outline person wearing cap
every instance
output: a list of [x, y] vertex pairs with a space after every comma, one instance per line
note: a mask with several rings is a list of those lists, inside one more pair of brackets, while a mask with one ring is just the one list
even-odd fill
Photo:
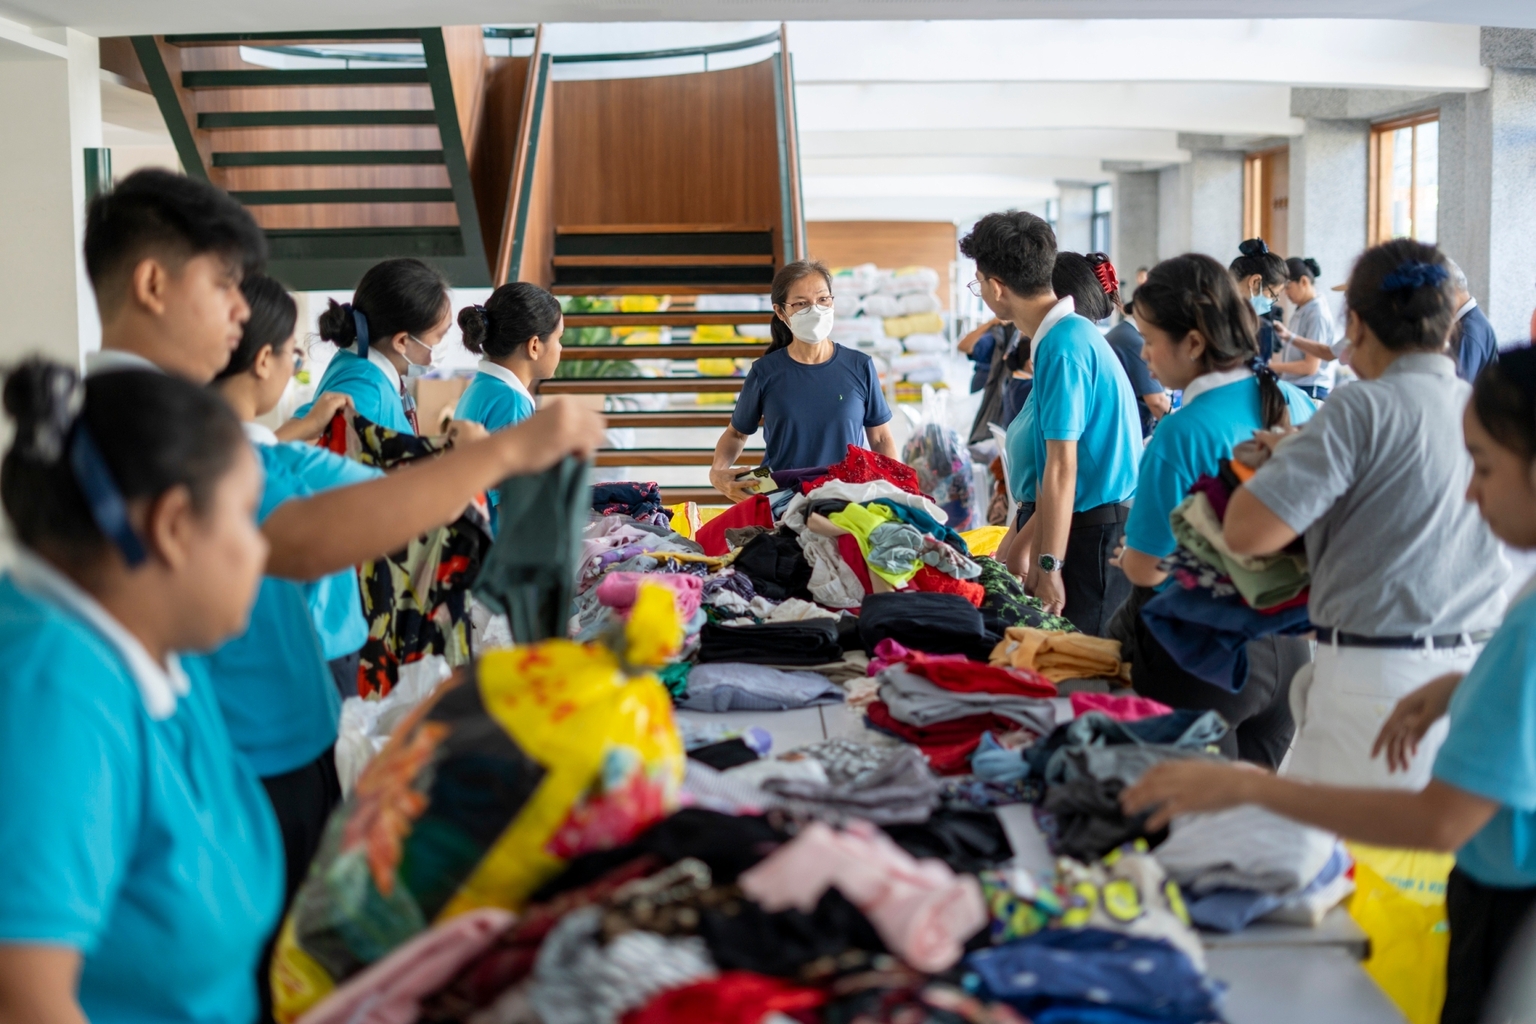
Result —
[[1333, 358], [1324, 362], [1319, 355], [1302, 350], [1295, 342], [1297, 338], [1309, 339], [1332, 350], [1335, 334], [1333, 321], [1315, 287], [1315, 283], [1321, 268], [1315, 259], [1291, 257], [1286, 262], [1289, 279], [1285, 287], [1285, 295], [1295, 307], [1289, 328], [1279, 323], [1274, 324], [1274, 330], [1283, 344], [1278, 359], [1272, 360], [1270, 366], [1281, 378], [1316, 400], [1325, 399], [1333, 387], [1336, 369]]

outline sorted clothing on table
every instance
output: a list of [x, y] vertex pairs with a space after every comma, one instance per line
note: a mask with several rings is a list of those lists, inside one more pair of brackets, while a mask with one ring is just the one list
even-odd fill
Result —
[[979, 584], [943, 573], [924, 563], [913, 576], [908, 585], [912, 591], [954, 594], [963, 597], [974, 606], [980, 608], [986, 597], [985, 589]]
[[730, 508], [701, 526], [695, 535], [695, 539], [706, 554], [718, 556], [727, 554], [729, 548], [725, 539], [725, 531], [729, 528], [756, 526], [773, 528], [774, 522], [768, 497], [759, 494], [752, 496]]
[[740, 765], [756, 762], [760, 759], [759, 753], [740, 737], [736, 737], [690, 749], [686, 752], [689, 759], [708, 766], [719, 771], [725, 771]]
[[1333, 853], [1311, 882], [1299, 891], [1286, 896], [1249, 889], [1222, 888], [1199, 894], [1191, 894], [1187, 904], [1191, 920], [1201, 927], [1224, 932], [1237, 932], [1257, 920], [1266, 919], [1282, 923], [1293, 923], [1316, 928], [1324, 915], [1352, 892], [1355, 887], [1348, 874], [1354, 863], [1343, 843], [1336, 843]]
[[974, 580], [980, 576], [981, 568], [979, 564], [949, 544], [930, 536], [924, 536], [920, 558], [926, 565], [958, 580]]
[[976, 561], [981, 571], [976, 580], [984, 589], [986, 595], [980, 607], [986, 631], [995, 639], [1000, 639], [1009, 626], [1026, 626], [1056, 632], [1076, 632], [1076, 627], [1064, 617], [1046, 612], [1040, 601], [1026, 593], [1022, 582], [999, 561], [991, 557], [977, 557]]
[[873, 728], [915, 746], [922, 751], [933, 771], [940, 775], [964, 774], [970, 772], [970, 759], [983, 734], [990, 730], [1005, 732], [1018, 728], [1017, 723], [988, 712], [937, 723], [926, 727], [915, 726], [893, 719], [885, 702], [877, 701], [867, 707], [868, 724]]
[[764, 791], [753, 781], [736, 777], [691, 758], [686, 767], [682, 789], [684, 805], [731, 815], [758, 815], [779, 804], [778, 798]]
[[786, 529], [771, 533], [760, 534], [739, 550], [732, 565], [738, 573], [744, 574], [751, 580], [756, 594], [774, 601], [782, 601], [790, 597], [811, 598], [808, 586], [813, 571], [795, 535]]
[[810, 619], [791, 623], [769, 623], [737, 626], [709, 623], [700, 630], [699, 662], [742, 662], [800, 667], [835, 661], [842, 657], [843, 649], [839, 641], [838, 623], [828, 619]]
[[1242, 690], [1249, 676], [1248, 642], [1266, 636], [1299, 636], [1313, 630], [1305, 605], [1267, 614], [1254, 610], [1237, 597], [1217, 598], [1204, 591], [1169, 587], [1150, 599], [1141, 610], [1141, 619], [1150, 633], [1185, 672], [1234, 694]]
[[1237, 555], [1227, 546], [1222, 533], [1222, 523], [1213, 510], [1205, 493], [1197, 492], [1185, 498], [1170, 515], [1170, 523], [1178, 543], [1227, 575], [1247, 603], [1253, 608], [1263, 609], [1289, 601], [1308, 587], [1310, 579], [1305, 556], [1282, 553], [1264, 556]]
[[830, 782], [837, 784], [848, 784], [860, 782], [885, 766], [898, 747], [891, 745], [883, 745], [860, 741], [845, 737], [836, 737], [799, 747], [785, 754], [786, 759], [791, 757], [812, 759], [821, 764]]
[[591, 508], [602, 515], [624, 514], [634, 519], [663, 526], [670, 525], [673, 511], [662, 503], [659, 485], [654, 482], [610, 482], [593, 484]]
[[686, 622], [698, 611], [702, 596], [703, 580], [690, 574], [658, 572], [648, 573], [612, 572], [604, 576], [596, 589], [598, 602], [626, 614], [634, 604], [642, 582], [662, 586], [672, 591], [679, 618]]
[[988, 810], [939, 808], [924, 823], [884, 826], [884, 831], [906, 852], [919, 859], [932, 858], [940, 860], [957, 872], [975, 873], [998, 866], [1014, 856], [1009, 840], [996, 814]]
[[810, 619], [822, 619], [839, 620], [841, 616], [838, 612], [828, 610], [810, 602], [795, 598], [788, 598], [772, 609], [765, 621], [772, 622], [787, 622], [804, 621]]
[[802, 671], [789, 672], [754, 664], [737, 662], [711, 662], [698, 665], [688, 674], [687, 695], [677, 701], [677, 706], [694, 711], [719, 712], [737, 710], [770, 711], [837, 703], [843, 700], [843, 691], [819, 674]]
[[866, 653], [872, 654], [881, 640], [894, 639], [910, 649], [932, 654], [971, 654], [989, 645], [979, 610], [964, 598], [956, 595], [935, 593], [870, 594], [864, 601], [859, 614], [859, 634]]
[[761, 788], [782, 798], [786, 809], [796, 814], [837, 823], [859, 819], [881, 824], [925, 821], [938, 803], [938, 782], [920, 752], [906, 745], [889, 748], [888, 755], [880, 766], [849, 781], [820, 784], [802, 780], [775, 778], [766, 780]]
[[946, 690], [910, 671], [902, 664], [883, 669], [877, 676], [880, 682], [879, 696], [895, 720], [922, 727], [984, 713], [993, 713], [1041, 736], [1049, 735], [1056, 726], [1056, 709], [1051, 700], [981, 692], [971, 693]]
[[[400, 665], [434, 654], [441, 655], [454, 667], [465, 665], [472, 659], [469, 591], [487, 571], [495, 575], [489, 505], [483, 494], [475, 497], [453, 523], [423, 533], [397, 552], [361, 564], [358, 571], [364, 615], [368, 621], [368, 637], [359, 653], [359, 686], [385, 696], [398, 681]], [[419, 459], [434, 457], [446, 448], [442, 440], [387, 429], [358, 416], [338, 412], [317, 444], [380, 470], [390, 470]]]
[[1179, 886], [1167, 876], [1161, 864], [1138, 846], [1119, 848], [1101, 860], [1087, 863], [1069, 859], [1059, 863], [1055, 886], [1062, 909], [1060, 927], [1089, 928], [1122, 933], [1140, 938], [1163, 940], [1183, 952], [1200, 971], [1205, 969], [1204, 949], [1193, 929]]
[[1219, 812], [1179, 816], [1171, 822], [1169, 839], [1155, 851], [1156, 858], [1180, 885], [1199, 894], [1223, 888], [1245, 889], [1283, 896], [1298, 892], [1317, 876], [1332, 857], [1338, 841], [1333, 834], [1292, 821], [1257, 806], [1246, 805]]
[[755, 1024], [791, 1013], [811, 1011], [825, 1003], [828, 997], [824, 989], [800, 986], [775, 978], [744, 971], [727, 971], [714, 978], [671, 989], [660, 994], [645, 1006], [626, 1015], [623, 1024]]
[[935, 655], [907, 649], [896, 641], [888, 639], [877, 645], [876, 655], [882, 669], [894, 664], [903, 664], [910, 671], [934, 683], [943, 689], [955, 692], [1003, 694], [1048, 699], [1057, 695], [1057, 686], [1037, 672], [985, 664], [967, 659], [962, 655]]
[[1133, 695], [1117, 695], [1082, 692], [1076, 692], [1068, 695], [1074, 716], [1081, 716], [1093, 710], [1119, 721], [1133, 721], [1170, 714], [1174, 709], [1151, 699]]
[[843, 509], [826, 516], [831, 523], [847, 531], [855, 537], [869, 571], [883, 579], [893, 587], [903, 586], [917, 570], [922, 544], [922, 535], [914, 528], [895, 521], [895, 515], [886, 505], [874, 504], [867, 506], [850, 503]]
[[1127, 786], [1118, 780], [1102, 782], [1089, 777], [1079, 777], [1069, 782], [1049, 784], [1041, 808], [1048, 815], [1046, 832], [1051, 848], [1056, 854], [1090, 862], [1129, 842], [1143, 838], [1156, 842], [1166, 835], [1166, 830], [1149, 834], [1144, 828], [1150, 813], [1127, 816], [1120, 805], [1120, 795]]
[[939, 860], [916, 861], [880, 831], [861, 821], [840, 832], [816, 822], [804, 828], [797, 837], [740, 877], [742, 891], [769, 912], [790, 908], [811, 911], [828, 889], [836, 888], [866, 915], [891, 950], [916, 969], [930, 972], [948, 969], [963, 956], [965, 942], [988, 922], [976, 878], [956, 875]]
[[917, 492], [910, 492], [880, 478], [859, 484], [829, 479], [820, 483], [804, 495], [813, 506], [823, 502], [840, 502], [865, 505], [884, 499], [893, 504], [901, 505], [920, 510], [928, 517], [941, 524], [947, 521], [947, 514], [927, 496]]
[[501, 483], [499, 504], [500, 532], [473, 587], [476, 598], [493, 611], [507, 615], [514, 639], [521, 645], [565, 635], [574, 591], [583, 527], [587, 520], [588, 462], [568, 456], [541, 474], [513, 476]]
[[1120, 678], [1129, 683], [1129, 664], [1121, 661], [1121, 646], [1119, 641], [1075, 633], [1056, 633], [1025, 626], [1010, 626], [991, 652], [990, 664], [1032, 670], [1054, 682], [1080, 678]]
[[1044, 799], [1045, 787], [1040, 780], [1028, 778], [1006, 783], [983, 780], [973, 776], [955, 776], [941, 780], [941, 800], [944, 807], [966, 809], [988, 809], [1020, 803], [1038, 804]]
[[1023, 753], [1032, 773], [1051, 782], [1066, 780], [1074, 773], [1068, 766], [1068, 758], [1074, 752], [1113, 750], [1119, 748], [1197, 752], [1217, 743], [1227, 730], [1226, 724], [1217, 713], [1209, 711], [1179, 710], [1166, 715], [1134, 721], [1118, 721], [1100, 712], [1089, 712], [1059, 726], [1047, 738]]
[[896, 501], [889, 498], [877, 498], [871, 503], [886, 506], [898, 519], [915, 528], [922, 534], [946, 545], [964, 557], [969, 558], [970, 550], [963, 536], [952, 527], [949, 522], [936, 519], [920, 507]]

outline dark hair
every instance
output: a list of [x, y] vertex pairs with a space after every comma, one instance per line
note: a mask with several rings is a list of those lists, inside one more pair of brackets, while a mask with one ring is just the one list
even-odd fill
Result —
[[1499, 355], [1499, 359], [1486, 365], [1473, 384], [1472, 406], [1479, 423], [1500, 445], [1517, 453], [1529, 461], [1536, 460], [1536, 348], [1526, 345], [1506, 350]]
[[1288, 406], [1275, 374], [1258, 361], [1257, 319], [1249, 302], [1238, 291], [1233, 276], [1210, 257], [1200, 254], [1187, 254], [1157, 263], [1135, 295], [1137, 317], [1179, 340], [1197, 329], [1205, 340], [1204, 368], [1207, 372], [1224, 371], [1247, 363], [1258, 376], [1262, 423], [1267, 429], [1283, 422]]
[[[820, 274], [826, 282], [830, 291], [832, 283], [831, 274], [825, 264], [818, 260], [806, 259], [785, 264], [774, 276], [771, 286], [770, 299], [776, 311], [785, 308], [790, 288], [799, 281], [814, 274]], [[771, 323], [771, 340], [765, 354], [774, 352], [789, 346], [794, 339], [793, 332], [783, 320], [775, 316]]]
[[439, 324], [449, 300], [450, 283], [440, 271], [417, 258], [394, 258], [377, 263], [364, 274], [355, 291], [351, 304], [339, 305], [332, 299], [318, 321], [320, 337], [342, 348], [350, 348], [359, 337], [354, 312], [363, 314], [370, 342], [404, 332], [418, 336]]
[[1005, 350], [1004, 367], [1011, 373], [1021, 371], [1028, 364], [1032, 354], [1032, 338], [1024, 336], [1009, 324], [1003, 324], [998, 329], [1002, 333], [998, 343], [1007, 345], [1016, 337], [1018, 342]]
[[511, 282], [498, 287], [483, 305], [472, 305], [460, 310], [457, 320], [462, 331], [464, 348], [472, 353], [486, 355], [494, 359], [507, 358], [535, 336], [546, 342], [561, 323], [562, 313], [558, 300], [543, 288], [527, 282]]
[[1315, 282], [1320, 276], [1321, 271], [1319, 263], [1312, 257], [1290, 257], [1286, 262], [1289, 280], [1293, 282], [1298, 282], [1305, 278]]
[[1286, 261], [1277, 254], [1271, 252], [1263, 239], [1256, 238], [1243, 241], [1239, 246], [1240, 256], [1230, 263], [1229, 270], [1239, 281], [1254, 275], [1260, 275], [1263, 286], [1272, 287], [1282, 284], [1290, 279]]
[[1407, 239], [1397, 239], [1365, 250], [1353, 266], [1346, 291], [1347, 305], [1389, 350], [1397, 351], [1443, 351], [1456, 311], [1455, 290], [1444, 256], [1433, 246]]
[[206, 181], [160, 169], [138, 170], [92, 201], [87, 212], [83, 251], [86, 268], [99, 303], [105, 305], [124, 284], [126, 275], [147, 256], [160, 255], [179, 263], [206, 254], [216, 254], [246, 274], [258, 271], [268, 257], [265, 237], [248, 210], [223, 190]]
[[1077, 313], [1095, 322], [1105, 319], [1113, 313], [1113, 306], [1089, 260], [1081, 254], [1068, 251], [1062, 251], [1057, 254], [1051, 279], [1051, 287], [1058, 297], [1072, 296]]
[[147, 370], [124, 370], [100, 374], [81, 383], [72, 369], [35, 357], [12, 367], [5, 375], [2, 406], [15, 423], [15, 436], [0, 465], [0, 501], [20, 541], [30, 549], [50, 548], [69, 558], [88, 559], [100, 555], [109, 543], [72, 466], [75, 446], [85, 437], [99, 454], [101, 467], [123, 502], [155, 498], [174, 487], [187, 486], [195, 509], [202, 512], [245, 441], [240, 422], [216, 392], [168, 374]]
[[248, 371], [264, 347], [271, 346], [275, 353], [293, 334], [297, 316], [297, 306], [281, 283], [263, 274], [252, 274], [243, 279], [241, 289], [252, 313], [243, 328], [242, 336], [227, 365], [214, 379], [220, 381]]
[[1009, 211], [984, 216], [959, 243], [960, 252], [973, 260], [982, 275], [1000, 280], [1011, 290], [1022, 297], [1036, 296], [1050, 289], [1057, 256], [1057, 241], [1053, 230], [1045, 220], [1029, 212]]

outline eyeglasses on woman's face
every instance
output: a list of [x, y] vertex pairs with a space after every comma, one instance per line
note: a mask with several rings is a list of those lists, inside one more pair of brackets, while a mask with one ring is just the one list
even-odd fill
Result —
[[813, 300], [803, 299], [796, 300], [785, 303], [784, 308], [791, 316], [803, 311], [813, 305], [820, 310], [831, 310], [834, 306], [834, 298], [829, 294], [817, 298]]

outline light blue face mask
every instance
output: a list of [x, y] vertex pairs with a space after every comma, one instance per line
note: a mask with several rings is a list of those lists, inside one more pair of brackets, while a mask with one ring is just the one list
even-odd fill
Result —
[[1271, 311], [1274, 305], [1274, 300], [1270, 297], [1262, 292], [1252, 296], [1251, 295], [1249, 300], [1256, 314], [1262, 317]]
[[407, 364], [405, 376], [407, 380], [417, 380], [422, 378], [438, 366], [437, 349], [422, 342], [413, 335], [407, 334], [408, 340], [428, 350], [430, 362], [426, 364], [416, 364], [407, 359]]

